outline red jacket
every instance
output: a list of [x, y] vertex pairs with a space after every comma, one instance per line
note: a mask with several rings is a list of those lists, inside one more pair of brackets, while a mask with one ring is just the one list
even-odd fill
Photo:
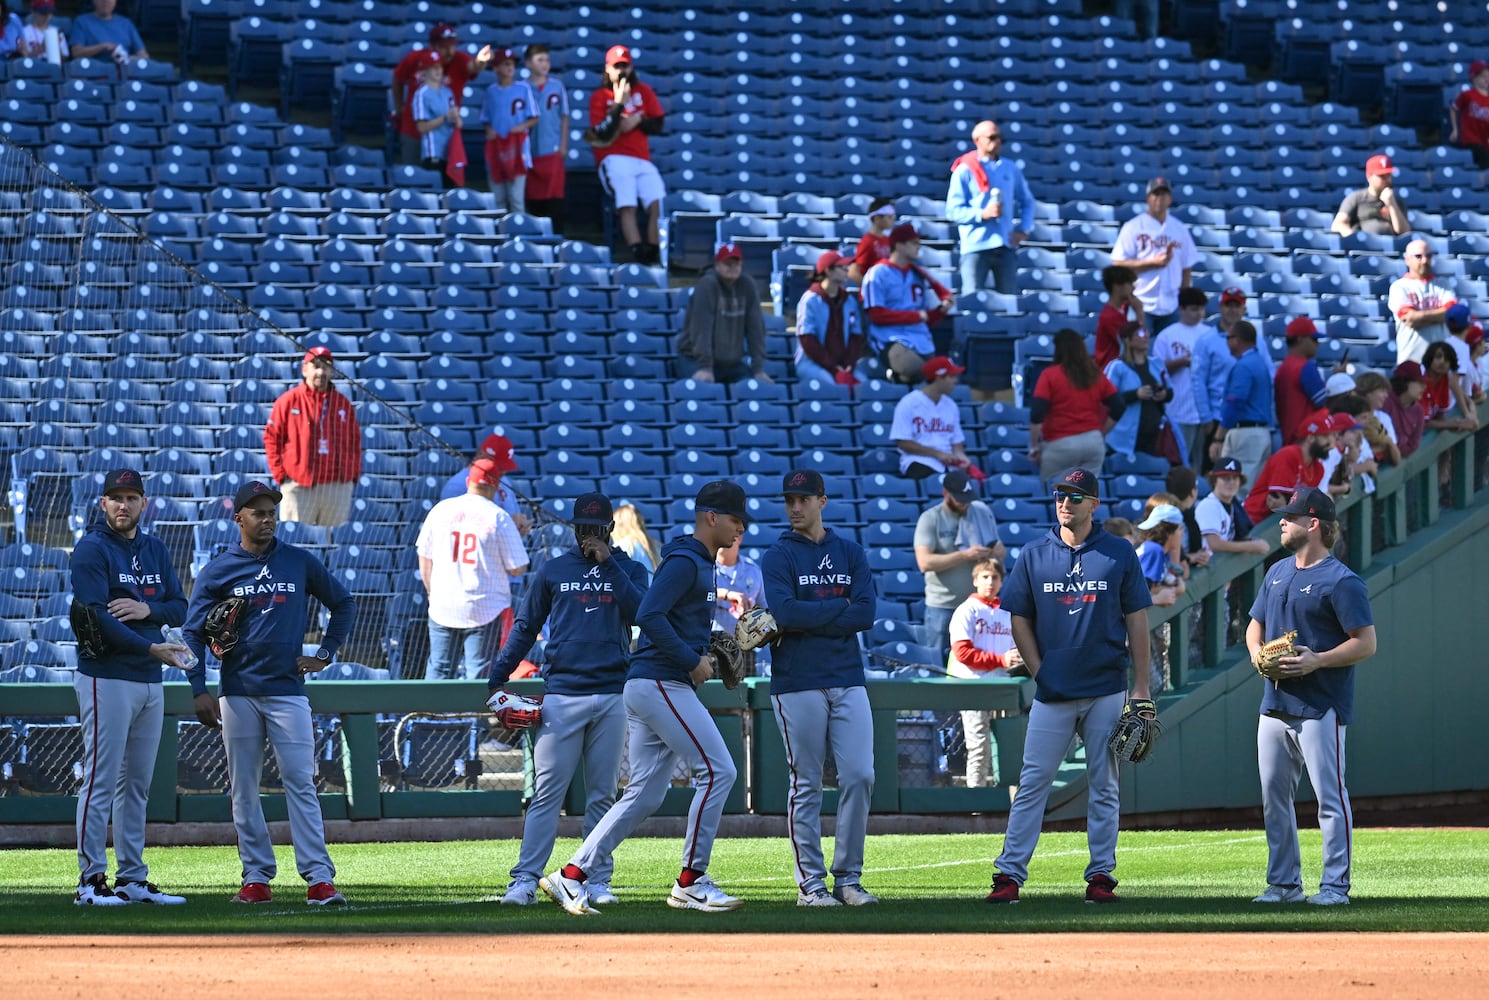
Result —
[[352, 403], [334, 388], [325, 393], [316, 393], [303, 382], [276, 399], [264, 433], [264, 443], [269, 469], [277, 483], [292, 481], [299, 486], [313, 486], [326, 483], [353, 482], [360, 476], [362, 456], [361, 434]]

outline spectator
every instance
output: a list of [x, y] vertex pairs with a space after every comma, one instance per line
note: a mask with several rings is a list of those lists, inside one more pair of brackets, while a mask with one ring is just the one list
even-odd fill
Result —
[[848, 275], [852, 281], [861, 283], [868, 272], [874, 265], [888, 259], [891, 252], [890, 233], [896, 226], [897, 212], [892, 198], [878, 197], [870, 203], [868, 215], [869, 230], [861, 236], [856, 248]]
[[1424, 433], [1427, 413], [1421, 403], [1426, 387], [1426, 377], [1421, 365], [1414, 361], [1406, 361], [1397, 365], [1390, 378], [1391, 393], [1385, 399], [1382, 409], [1389, 418], [1396, 433], [1396, 440], [1402, 460], [1409, 458], [1419, 447]]
[[743, 613], [763, 603], [763, 575], [759, 565], [740, 553], [742, 534], [729, 546], [719, 549], [716, 556], [714, 577], [716, 588], [714, 611], [714, 628], [733, 634], [736, 625]]
[[1476, 59], [1469, 68], [1470, 85], [1457, 96], [1449, 107], [1451, 126], [1448, 142], [1470, 150], [1479, 169], [1489, 168], [1489, 63]]
[[442, 66], [444, 79], [457, 109], [462, 104], [466, 87], [490, 64], [494, 52], [490, 46], [483, 47], [475, 58], [457, 48], [457, 30], [450, 23], [435, 24], [429, 34], [429, 48], [414, 49], [403, 57], [393, 71], [391, 86], [392, 107], [397, 108], [397, 125], [400, 138], [402, 163], [419, 165], [423, 160], [421, 134], [415, 124], [413, 113], [413, 97], [419, 85], [423, 68], [427, 65], [427, 52], [436, 52]]
[[424, 680], [486, 679], [513, 622], [510, 579], [519, 578], [528, 568], [528, 556], [513, 520], [495, 502], [495, 493], [503, 474], [495, 459], [483, 456], [472, 464], [467, 475], [467, 494], [439, 502], [426, 516], [416, 542], [420, 574], [428, 596], [429, 657]]
[[1489, 397], [1489, 372], [1486, 372], [1486, 357], [1489, 357], [1489, 345], [1482, 324], [1471, 323], [1463, 334], [1464, 341], [1469, 347], [1469, 357], [1474, 369], [1474, 376], [1477, 381], [1478, 389], [1477, 395], [1471, 397], [1476, 405], [1482, 405]]
[[647, 529], [645, 518], [633, 504], [623, 502], [615, 508], [612, 538], [616, 545], [633, 560], [644, 566], [648, 577], [654, 572], [660, 561], [659, 548], [655, 539]]
[[443, 80], [444, 69], [437, 52], [426, 50], [420, 62], [420, 84], [414, 92], [411, 102], [414, 126], [419, 135], [419, 162], [423, 167], [438, 172], [446, 189], [458, 186], [457, 178], [463, 179], [464, 164], [463, 141], [459, 139], [461, 126], [460, 106]]
[[[1143, 521], [1136, 526], [1137, 554], [1153, 605], [1161, 607], [1174, 605], [1187, 586], [1179, 573], [1180, 568], [1171, 557], [1171, 544], [1183, 529], [1183, 516], [1177, 505], [1162, 503], [1153, 506]], [[1170, 622], [1165, 622], [1151, 629], [1152, 658], [1150, 664], [1150, 689], [1155, 694], [1169, 687], [1168, 655], [1171, 633]]]
[[1275, 372], [1273, 387], [1276, 418], [1282, 431], [1284, 445], [1296, 441], [1294, 435], [1306, 416], [1323, 406], [1327, 393], [1326, 382], [1314, 358], [1317, 354], [1322, 335], [1310, 318], [1299, 316], [1290, 321], [1286, 328], [1287, 353]]
[[1404, 235], [1410, 227], [1407, 205], [1394, 189], [1392, 180], [1397, 172], [1389, 156], [1381, 154], [1370, 157], [1366, 164], [1367, 187], [1348, 193], [1341, 203], [1332, 224], [1332, 231], [1345, 237], [1359, 230], [1374, 235]]
[[863, 282], [862, 295], [867, 314], [869, 345], [878, 353], [896, 380], [913, 385], [919, 381], [926, 361], [938, 352], [930, 329], [945, 317], [954, 302], [954, 295], [917, 264], [922, 239], [910, 222], [896, 225], [890, 234], [890, 257], [870, 268]]
[[517, 53], [508, 47], [497, 51], [492, 61], [497, 79], [487, 90], [481, 116], [485, 126], [485, 155], [490, 183], [498, 208], [505, 212], [525, 213], [527, 176], [533, 165], [531, 131], [539, 120], [539, 101], [530, 83], [516, 78]]
[[[1323, 461], [1323, 483], [1327, 484], [1327, 492], [1335, 497], [1347, 495], [1352, 489], [1354, 477], [1361, 474], [1372, 475], [1379, 473], [1374, 461], [1362, 462], [1360, 448], [1362, 438], [1360, 426], [1348, 412], [1331, 413], [1331, 428], [1336, 436], [1334, 446]], [[1363, 401], [1350, 401], [1362, 409]], [[1374, 491], [1372, 480], [1367, 491]]]
[[15, 57], [24, 26], [21, 19], [16, 13], [7, 11], [3, 15], [3, 28], [0, 28], [0, 59], [7, 59]]
[[1139, 275], [1135, 293], [1142, 304], [1150, 332], [1156, 335], [1178, 318], [1178, 289], [1190, 286], [1193, 265], [1199, 260], [1188, 226], [1169, 214], [1173, 194], [1165, 177], [1155, 177], [1147, 185], [1147, 210], [1130, 220], [1122, 226], [1112, 252], [1114, 265], [1128, 267]]
[[1458, 357], [1452, 346], [1445, 341], [1434, 341], [1426, 350], [1423, 363], [1426, 379], [1426, 387], [1421, 400], [1429, 428], [1456, 431], [1475, 431], [1478, 426], [1475, 407], [1465, 394], [1458, 368]]
[[[1010, 676], [1010, 668], [1022, 667], [1022, 659], [1013, 641], [1010, 616], [1001, 608], [998, 596], [1005, 574], [1002, 564], [996, 558], [979, 561], [973, 568], [974, 593], [954, 611], [949, 628], [952, 654], [947, 670], [948, 676], [966, 679], [989, 679]], [[966, 746], [966, 787], [973, 788], [997, 786], [1000, 782], [990, 740], [992, 721], [999, 713], [981, 710], [963, 710], [961, 714]]]
[[1356, 396], [1356, 379], [1343, 371], [1337, 371], [1324, 381], [1324, 399], [1321, 405], [1332, 412], [1339, 412], [1339, 407], [1335, 404], [1345, 398], [1352, 398]]
[[149, 55], [139, 31], [129, 18], [114, 13], [118, 0], [92, 0], [93, 12], [76, 17], [72, 25], [71, 54], [73, 58], [94, 57], [105, 55], [120, 63], [130, 59], [148, 59]]
[[502, 475], [519, 471], [514, 455], [514, 447], [509, 439], [499, 434], [491, 434], [485, 438], [472, 458], [470, 466], [453, 474], [442, 489], [439, 500], [446, 500], [466, 495], [469, 469], [482, 459], [491, 459], [495, 465], [496, 482], [493, 501], [510, 516], [524, 537], [530, 529], [531, 521], [522, 511], [520, 499], [515, 490], [501, 481]]
[[829, 250], [818, 257], [810, 288], [802, 295], [797, 307], [796, 322], [798, 343], [794, 363], [796, 378], [801, 383], [815, 381], [826, 385], [832, 383], [851, 387], [860, 383], [854, 371], [864, 351], [865, 337], [861, 305], [857, 296], [847, 290], [846, 283], [851, 257]]
[[1305, 418], [1295, 436], [1295, 443], [1287, 445], [1271, 456], [1255, 481], [1245, 504], [1246, 512], [1254, 524], [1259, 523], [1273, 511], [1289, 502], [1294, 491], [1307, 487], [1322, 487], [1324, 480], [1324, 461], [1336, 445], [1335, 422], [1327, 411], [1319, 410]]
[[1367, 410], [1361, 422], [1367, 442], [1376, 461], [1382, 465], [1399, 465], [1402, 457], [1394, 419], [1386, 408], [1386, 403], [1391, 394], [1391, 383], [1385, 376], [1373, 371], [1367, 371], [1360, 374], [1356, 380], [1355, 393], [1365, 401]]
[[[55, 0], [31, 0], [30, 15], [20, 28], [11, 53], [15, 58], [25, 58], [46, 59], [46, 36], [55, 12]], [[58, 29], [58, 41], [60, 60], [65, 61], [71, 58], [67, 38]]]
[[[591, 94], [589, 110], [590, 129], [584, 134], [591, 147], [605, 192], [614, 198], [623, 239], [637, 262], [648, 265], [660, 264], [659, 208], [667, 190], [650, 155], [648, 136], [662, 134], [665, 122], [664, 112], [652, 88], [638, 79], [630, 50], [624, 45], [613, 45], [607, 52], [602, 85]], [[637, 208], [645, 210], [647, 228], [643, 238]]]
[[1223, 457], [1234, 457], [1239, 461], [1245, 478], [1255, 481], [1272, 448], [1271, 430], [1275, 421], [1271, 371], [1264, 363], [1257, 349], [1257, 332], [1250, 323], [1243, 320], [1236, 323], [1227, 338], [1227, 345], [1234, 361], [1227, 378], [1225, 396], [1209, 449], [1211, 461], [1217, 461]]
[[1168, 493], [1176, 498], [1176, 505], [1183, 514], [1185, 529], [1181, 547], [1183, 561], [1188, 566], [1207, 566], [1211, 556], [1197, 522], [1194, 511], [1199, 498], [1197, 486], [1198, 478], [1193, 469], [1186, 465], [1172, 466], [1166, 477], [1165, 485]]
[[[1209, 325], [1222, 334], [1222, 340], [1233, 328], [1235, 324], [1245, 318], [1247, 302], [1247, 294], [1238, 286], [1229, 286], [1221, 292], [1218, 314], [1209, 321]], [[1274, 367], [1267, 342], [1263, 338], [1258, 341], [1257, 348], [1271, 371]]]
[[283, 494], [277, 517], [285, 521], [296, 521], [330, 528], [344, 524], [349, 515], [353, 488], [361, 474], [362, 454], [361, 434], [353, 404], [333, 386], [334, 358], [330, 349], [320, 345], [307, 350], [301, 365], [302, 382], [279, 397], [274, 403], [263, 437], [268, 467]]
[[1130, 519], [1119, 517], [1108, 517], [1102, 524], [1103, 529], [1109, 534], [1122, 538], [1132, 544], [1136, 549], [1135, 529]]
[[949, 625], [956, 608], [973, 593], [973, 566], [989, 558], [1006, 559], [1006, 548], [999, 538], [996, 518], [986, 503], [976, 499], [976, 487], [963, 469], [950, 469], [942, 479], [942, 502], [922, 512], [916, 524], [913, 543], [917, 566], [925, 577], [925, 603], [924, 625], [931, 644], [939, 653], [938, 663], [947, 663], [950, 653]]
[[1179, 290], [1178, 299], [1180, 316], [1178, 321], [1170, 325], [1153, 341], [1152, 356], [1166, 367], [1172, 389], [1172, 398], [1166, 409], [1166, 415], [1175, 434], [1181, 443], [1186, 460], [1198, 467], [1207, 437], [1201, 420], [1197, 395], [1200, 391], [1193, 376], [1193, 354], [1200, 339], [1213, 330], [1202, 322], [1208, 298], [1202, 290], [1192, 287]]
[[1129, 267], [1109, 266], [1102, 269], [1101, 278], [1107, 294], [1107, 301], [1099, 314], [1095, 334], [1095, 364], [1102, 370], [1122, 353], [1118, 332], [1129, 322], [1144, 323], [1143, 304], [1133, 294], [1138, 275]]
[[753, 278], [743, 272], [741, 250], [731, 241], [720, 246], [715, 255], [715, 266], [697, 281], [687, 305], [679, 347], [678, 375], [696, 380], [729, 384], [751, 377], [764, 382], [774, 381], [765, 372], [766, 344], [765, 325], [760, 292]]
[[1017, 250], [1034, 226], [1035, 203], [1018, 163], [1001, 157], [1003, 137], [997, 123], [983, 120], [974, 127], [972, 137], [975, 149], [954, 160], [946, 203], [946, 218], [958, 225], [961, 266], [961, 295], [967, 295], [984, 288], [991, 272], [997, 293], [1017, 295]]
[[1396, 321], [1397, 364], [1410, 360], [1422, 362], [1428, 343], [1446, 337], [1445, 317], [1447, 310], [1457, 302], [1456, 296], [1444, 286], [1438, 284], [1432, 272], [1433, 253], [1424, 239], [1414, 239], [1405, 249], [1406, 273], [1391, 283], [1388, 295], [1388, 309]]
[[1236, 498], [1241, 486], [1245, 485], [1246, 478], [1237, 459], [1227, 458], [1219, 461], [1208, 476], [1212, 492], [1196, 504], [1194, 516], [1207, 548], [1213, 553], [1249, 553], [1267, 555], [1271, 547], [1265, 540], [1248, 538], [1252, 523], [1243, 506]]
[[905, 394], [896, 405], [889, 435], [899, 450], [900, 475], [912, 479], [922, 479], [935, 474], [942, 474], [950, 467], [966, 469], [970, 464], [965, 451], [965, 438], [961, 428], [959, 406], [952, 397], [958, 378], [965, 370], [945, 357], [935, 357], [926, 362], [923, 369], [923, 383]]
[[1076, 331], [1067, 328], [1057, 332], [1054, 338], [1054, 359], [1041, 373], [1034, 389], [1031, 411], [1029, 459], [1039, 464], [1041, 477], [1047, 481], [1072, 467], [1100, 469], [1106, 454], [1105, 435], [1123, 414], [1123, 405], [1119, 394], [1108, 378], [1098, 369], [1086, 348], [1084, 340]]
[[532, 166], [528, 173], [527, 208], [530, 214], [551, 218], [555, 232], [562, 230], [564, 200], [566, 187], [566, 161], [569, 144], [569, 107], [567, 90], [561, 79], [551, 73], [551, 53], [547, 44], [535, 43], [526, 47], [524, 59], [528, 74], [527, 82], [535, 94], [537, 122], [531, 132]]
[[1448, 332], [1446, 340], [1454, 349], [1458, 362], [1457, 369], [1465, 396], [1476, 406], [1484, 400], [1484, 390], [1472, 348], [1467, 339], [1468, 332], [1472, 324], [1469, 309], [1465, 303], [1459, 302], [1449, 308], [1445, 314], [1445, 322]]
[[1166, 457], [1160, 439], [1165, 423], [1165, 406], [1174, 397], [1168, 376], [1161, 362], [1150, 356], [1148, 332], [1138, 323], [1129, 323], [1121, 331], [1122, 355], [1107, 366], [1103, 375], [1118, 392], [1122, 407], [1120, 415], [1107, 433], [1106, 447], [1113, 452], [1131, 457], [1137, 452]]

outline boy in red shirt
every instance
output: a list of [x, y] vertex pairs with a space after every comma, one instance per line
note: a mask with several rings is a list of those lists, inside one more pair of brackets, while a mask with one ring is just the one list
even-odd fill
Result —
[[1144, 311], [1141, 303], [1134, 294], [1137, 275], [1131, 268], [1113, 264], [1103, 269], [1101, 275], [1108, 299], [1098, 317], [1096, 329], [1094, 359], [1098, 368], [1104, 371], [1107, 365], [1121, 354], [1119, 331], [1128, 322], [1144, 323]]
[[1472, 63], [1469, 70], [1470, 86], [1458, 95], [1450, 106], [1451, 131], [1448, 140], [1450, 144], [1457, 144], [1472, 151], [1476, 165], [1481, 168], [1489, 167], [1489, 63], [1481, 60]]

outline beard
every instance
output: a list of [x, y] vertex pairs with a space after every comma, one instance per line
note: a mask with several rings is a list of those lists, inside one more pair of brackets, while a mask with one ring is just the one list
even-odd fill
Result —
[[1331, 449], [1331, 445], [1312, 440], [1308, 445], [1306, 450], [1310, 461], [1321, 461], [1328, 456]]
[[1309, 539], [1305, 531], [1301, 533], [1288, 533], [1283, 536], [1280, 543], [1290, 552], [1295, 553], [1306, 547]]

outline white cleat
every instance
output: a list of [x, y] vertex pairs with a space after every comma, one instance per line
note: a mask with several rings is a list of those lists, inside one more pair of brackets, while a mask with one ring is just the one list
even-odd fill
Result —
[[560, 870], [540, 879], [539, 884], [543, 891], [567, 912], [577, 916], [599, 915], [599, 911], [590, 906], [587, 890], [583, 882], [565, 877]]
[[129, 901], [116, 895], [110, 888], [105, 874], [99, 873], [82, 882], [77, 888], [74, 903], [79, 906], [91, 905], [96, 906], [127, 906]]
[[1351, 901], [1348, 895], [1333, 889], [1321, 888], [1320, 892], [1306, 897], [1306, 903], [1314, 905], [1324, 906], [1349, 905]]
[[684, 887], [679, 883], [674, 883], [667, 901], [668, 906], [677, 909], [688, 909], [711, 913], [724, 912], [736, 909], [743, 905], [744, 900], [729, 895], [712, 882], [708, 875], [703, 875], [692, 886]]
[[147, 881], [121, 881], [116, 882], [115, 895], [129, 903], [146, 903], [160, 905], [183, 905], [186, 901], [186, 897], [162, 892], [155, 884]]
[[588, 887], [589, 902], [593, 905], [610, 905], [617, 904], [621, 901], [613, 892], [608, 882], [595, 881], [587, 883]]
[[499, 902], [503, 905], [527, 906], [537, 903], [537, 887], [535, 883], [524, 881], [512, 882]]
[[796, 903], [797, 907], [840, 907], [844, 904], [824, 887], [819, 887], [810, 891], [800, 891]]
[[834, 897], [846, 905], [851, 906], [877, 905], [880, 898], [870, 893], [857, 883], [849, 883], [847, 884], [836, 884], [833, 893]]
[[1304, 895], [1301, 888], [1269, 885], [1265, 891], [1253, 899], [1252, 903], [1267, 904], [1284, 904], [1304, 902]]

